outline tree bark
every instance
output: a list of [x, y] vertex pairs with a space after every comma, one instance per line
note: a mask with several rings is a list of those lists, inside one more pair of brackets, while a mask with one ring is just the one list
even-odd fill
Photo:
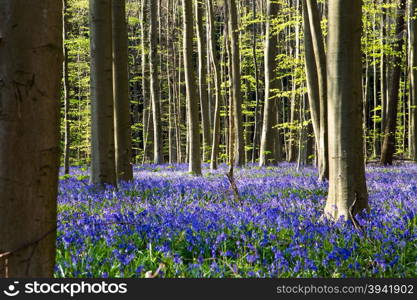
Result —
[[[257, 56], [257, 27], [255, 23], [252, 26], [252, 52], [254, 69], [255, 87], [255, 102], [256, 102], [254, 114], [254, 126], [252, 142], [252, 155], [251, 160], [253, 164], [256, 159], [258, 152], [258, 147], [260, 138], [259, 137], [259, 129], [260, 125], [259, 118], [260, 105], [259, 92], [259, 70]], [[252, 1], [253, 20], [257, 20], [256, 7], [256, 1]]]
[[158, 37], [157, 14], [157, 0], [151, 0], [150, 3], [150, 16], [149, 39], [150, 51], [149, 55], [150, 67], [150, 86], [152, 106], [153, 129], [154, 139], [153, 137], [154, 151], [154, 164], [162, 164], [164, 161], [162, 150], [162, 127], [161, 123], [160, 102], [159, 80], [158, 69], [158, 58], [157, 41]]
[[[387, 118], [385, 123], [383, 144], [381, 154], [381, 163], [385, 165], [391, 165], [393, 161], [393, 157], [395, 152], [395, 137], [397, 125], [397, 114], [399, 97], [399, 93], [401, 73], [401, 56], [396, 54], [393, 58], [393, 70], [390, 88], [390, 94], [387, 105]], [[396, 29], [396, 36], [398, 39], [394, 46], [394, 51], [401, 54], [404, 43], [405, 18], [406, 0], [400, 0], [400, 6], [397, 12]]]
[[329, 170], [328, 163], [329, 159], [328, 148], [328, 120], [327, 107], [328, 103], [327, 94], [327, 84], [326, 55], [324, 46], [323, 35], [322, 35], [320, 18], [318, 6], [316, 0], [307, 0], [307, 10], [309, 17], [310, 29], [316, 64], [319, 89], [320, 105], [320, 138], [318, 167], [319, 171], [319, 180], [329, 179]]
[[141, 48], [142, 89], [142, 95], [143, 107], [142, 111], [143, 115], [142, 117], [143, 127], [143, 133], [142, 137], [143, 141], [143, 161], [150, 161], [152, 156], [152, 150], [149, 146], [152, 144], [153, 134], [153, 125], [152, 118], [150, 118], [151, 112], [150, 90], [149, 73], [149, 51], [148, 46], [149, 38], [147, 25], [148, 19], [148, 14], [146, 10], [148, 6], [148, 0], [142, 0], [141, 7], [141, 33], [142, 37], [141, 42]]
[[325, 216], [337, 220], [342, 217], [346, 220], [350, 219], [355, 222], [354, 216], [364, 209], [368, 209], [368, 200], [366, 184], [363, 147], [362, 106], [362, 79], [361, 32], [362, 0], [330, 0], [329, 5], [328, 67], [328, 86], [329, 148], [329, 193], [325, 208]]
[[201, 175], [200, 139], [198, 111], [198, 97], [196, 93], [197, 89], [195, 81], [195, 74], [194, 74], [192, 57], [193, 51], [193, 8], [192, 1], [186, 0], [182, 0], [183, 8], [183, 24], [184, 36], [183, 40], [184, 54], [184, 63], [186, 86], [187, 112], [188, 117], [189, 155], [189, 171], [195, 175]]
[[201, 118], [203, 138], [203, 161], [205, 161], [209, 158], [210, 154], [211, 141], [210, 126], [208, 94], [206, 57], [207, 55], [206, 36], [204, 28], [204, 24], [203, 19], [204, 11], [203, 6], [201, 0], [195, 1], [195, 6], [197, 25], [198, 59], [199, 90], [200, 103], [201, 113]]
[[411, 99], [410, 106], [409, 135], [410, 155], [410, 159], [417, 162], [417, 26], [416, 13], [417, 5], [416, 1], [410, 1], [410, 8], [409, 6], [410, 14], [410, 58], [409, 62], [410, 66], [410, 93]]
[[35, 1], [15, 0], [11, 1], [0, 1], [0, 278], [44, 278], [53, 276], [55, 261], [58, 180], [60, 144], [59, 103], [63, 62], [63, 23], [62, 16], [63, 8], [62, 1], [51, 0]]
[[71, 137], [70, 126], [69, 114], [70, 106], [69, 94], [68, 61], [68, 49], [65, 43], [68, 38], [68, 1], [64, 0], [63, 3], [63, 55], [64, 59], [63, 66], [63, 86], [64, 108], [64, 174], [69, 174], [69, 170], [70, 164], [69, 162], [70, 158], [70, 135]]
[[91, 55], [91, 97], [92, 101], [91, 105], [92, 127], [92, 150], [91, 183], [101, 185], [107, 184], [116, 185], [115, 153], [114, 132], [113, 94], [112, 63], [112, 25], [111, 0], [90, 0], [90, 27], [91, 35], [90, 39]]
[[210, 60], [212, 65], [215, 90], [215, 98], [214, 121], [213, 136], [212, 140], [211, 159], [210, 168], [213, 170], [217, 169], [217, 163], [219, 150], [220, 136], [220, 111], [221, 85], [220, 70], [218, 60], [217, 47], [215, 31], [213, 5], [211, 0], [207, 0], [207, 15], [209, 38]]
[[240, 60], [239, 39], [236, 0], [227, 0], [229, 11], [228, 17], [229, 27], [229, 34], [231, 42], [231, 56], [232, 64], [231, 75], [233, 104], [233, 108], [235, 137], [233, 153], [234, 157], [234, 163], [238, 166], [245, 164], [244, 157], [244, 138], [243, 133], [242, 110], [241, 88], [240, 71]]
[[320, 153], [320, 100], [318, 79], [317, 68], [315, 59], [314, 50], [312, 43], [312, 38], [310, 29], [310, 25], [309, 16], [307, 11], [306, 0], [303, 0], [304, 35], [305, 61], [306, 80], [307, 82], [308, 98], [312, 123], [314, 133], [316, 148]]
[[276, 57], [278, 53], [277, 41], [277, 37], [272, 33], [271, 22], [272, 19], [277, 17], [279, 9], [279, 4], [270, 0], [268, 0], [267, 7], [267, 16], [265, 44], [265, 98], [263, 118], [263, 123], [260, 150], [260, 158], [259, 165], [264, 166], [270, 164], [276, 164], [275, 154], [274, 152], [280, 147], [274, 147], [274, 135], [278, 134], [277, 129], [273, 128], [276, 124], [276, 110], [277, 108], [275, 96], [273, 95], [273, 91], [279, 88], [279, 82], [274, 73], [277, 65], [276, 61]]
[[128, 62], [128, 43], [126, 17], [126, 5], [125, 0], [112, 0], [112, 14], [113, 58], [113, 93], [114, 97], [115, 147], [116, 171], [118, 180], [129, 181], [133, 179], [133, 172], [131, 160], [132, 156], [131, 118], [130, 113]]

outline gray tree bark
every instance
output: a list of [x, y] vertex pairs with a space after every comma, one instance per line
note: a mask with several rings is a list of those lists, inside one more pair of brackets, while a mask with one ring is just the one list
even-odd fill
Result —
[[329, 22], [327, 80], [328, 88], [329, 148], [329, 191], [325, 209], [325, 216], [337, 220], [342, 217], [346, 220], [350, 219], [355, 222], [354, 216], [364, 209], [368, 209], [368, 198], [366, 185], [363, 147], [362, 106], [362, 64], [361, 60], [362, 0], [329, 0]]
[[153, 132], [154, 136], [153, 140], [154, 148], [154, 164], [162, 164], [164, 161], [162, 150], [162, 127], [161, 123], [160, 100], [159, 82], [158, 67], [158, 58], [157, 41], [158, 37], [157, 14], [157, 0], [151, 0], [150, 3], [150, 24], [149, 31], [150, 59], [149, 57], [150, 65], [150, 86], [152, 106], [153, 128]]
[[328, 124], [327, 105], [328, 101], [327, 96], [328, 91], [327, 86], [326, 54], [325, 52], [323, 36], [322, 35], [320, 18], [318, 6], [316, 0], [306, 0], [307, 10], [309, 16], [310, 30], [312, 39], [311, 39], [313, 47], [316, 64], [319, 90], [320, 104], [320, 137], [319, 152], [318, 150], [319, 158], [318, 162], [319, 176], [320, 180], [328, 179], [329, 175], [328, 162], [329, 158], [328, 151]]
[[206, 36], [204, 28], [204, 24], [203, 20], [204, 12], [203, 5], [201, 0], [197, 0], [195, 3], [195, 7], [197, 24], [197, 28], [198, 62], [199, 91], [201, 114], [201, 118], [203, 138], [203, 161], [205, 161], [209, 158], [210, 154], [211, 140], [210, 128], [209, 107], [208, 96], [207, 73], [206, 57], [207, 55]]
[[[399, 93], [401, 74], [402, 70], [401, 65], [401, 58], [399, 55], [395, 55], [392, 62], [393, 66], [393, 70], [390, 87], [390, 93], [387, 104], [387, 111], [384, 132], [384, 136], [381, 154], [381, 164], [388, 165], [392, 164], [395, 151], [395, 136], [397, 125], [397, 114], [399, 97]], [[401, 52], [404, 44], [405, 16], [406, 0], [400, 0], [400, 5], [397, 12], [396, 29], [396, 36], [398, 39], [394, 46], [394, 52]]]
[[63, 55], [64, 59], [63, 66], [63, 86], [64, 108], [64, 174], [69, 174], [69, 169], [70, 165], [69, 161], [70, 157], [70, 124], [69, 115], [70, 105], [69, 96], [68, 57], [68, 49], [65, 43], [68, 38], [68, 5], [67, 0], [63, 0]]
[[417, 161], [417, 22], [416, 17], [417, 1], [410, 1], [410, 7], [409, 5], [410, 15], [410, 61], [409, 59], [410, 67], [410, 90], [411, 100], [410, 104], [409, 137], [410, 159]]
[[0, 278], [38, 278], [52, 277], [54, 272], [56, 235], [60, 132], [59, 117], [63, 54], [63, 23], [62, 16], [63, 8], [62, 1], [50, 0], [36, 1], [15, 0], [11, 1], [0, 1]]
[[189, 153], [189, 171], [196, 175], [201, 175], [200, 139], [198, 111], [198, 97], [196, 92], [197, 90], [192, 58], [193, 50], [193, 8], [192, 1], [186, 0], [182, 0], [183, 8], [183, 27], [184, 35], [183, 40], [184, 54], [184, 63], [186, 86], [187, 112], [188, 117]]
[[113, 90], [114, 100], [115, 144], [116, 171], [118, 180], [128, 181], [133, 179], [133, 173], [131, 160], [132, 156], [131, 118], [130, 113], [128, 62], [128, 44], [126, 14], [126, 5], [125, 0], [112, 0], [112, 14], [113, 58]]
[[233, 108], [235, 137], [233, 153], [234, 157], [234, 163], [238, 166], [244, 165], [245, 161], [243, 128], [242, 115], [241, 83], [240, 76], [240, 60], [239, 39], [236, 0], [227, 0], [229, 5], [228, 4], [229, 12], [228, 16], [229, 28], [229, 32], [231, 43], [231, 50], [232, 70], [231, 68], [232, 86]]
[[112, 25], [111, 0], [90, 0], [90, 26], [91, 68], [91, 99], [92, 133], [91, 138], [92, 140], [91, 183], [100, 185], [109, 184], [116, 185], [117, 181], [116, 175], [115, 158], [114, 127], [114, 118], [112, 62]]
[[143, 114], [142, 118], [143, 122], [143, 133], [142, 137], [143, 141], [143, 161], [150, 161], [152, 156], [152, 150], [150, 146], [152, 144], [153, 136], [153, 124], [151, 116], [150, 86], [149, 77], [150, 77], [149, 70], [149, 38], [147, 22], [148, 22], [148, 15], [147, 10], [148, 4], [148, 0], [142, 0], [141, 7], [141, 31], [142, 37], [141, 42], [142, 52], [141, 50], [142, 88], [143, 108], [142, 112]]
[[[254, 126], [252, 142], [252, 155], [251, 160], [253, 164], [257, 156], [258, 150], [258, 141], [260, 140], [259, 135], [259, 124], [260, 126], [259, 117], [260, 104], [259, 97], [259, 75], [257, 57], [256, 49], [257, 47], [257, 27], [255, 23], [252, 26], [252, 52], [254, 69], [255, 87], [255, 102], [256, 102], [254, 114]], [[252, 1], [252, 6], [253, 20], [257, 20], [256, 7], [256, 1]]]
[[316, 147], [317, 150], [320, 151], [320, 100], [318, 79], [317, 68], [315, 59], [314, 50], [312, 43], [312, 38], [310, 29], [310, 25], [309, 16], [307, 11], [306, 0], [303, 0], [304, 35], [305, 61], [306, 80], [307, 82], [308, 98], [309, 104], [314, 134]]
[[275, 158], [275, 151], [280, 147], [274, 147], [274, 135], [278, 135], [278, 130], [273, 128], [276, 124], [276, 111], [277, 107], [276, 102], [272, 91], [279, 88], [279, 82], [274, 73], [277, 65], [276, 61], [276, 57], [278, 53], [277, 40], [276, 35], [272, 34], [271, 21], [272, 19], [277, 17], [279, 9], [279, 4], [271, 0], [268, 0], [267, 7], [267, 21], [266, 26], [265, 49], [265, 98], [263, 118], [263, 124], [261, 137], [259, 166], [264, 166], [270, 164], [276, 164], [277, 162]]
[[220, 140], [220, 115], [221, 81], [221, 77], [219, 65], [218, 60], [217, 47], [214, 23], [214, 18], [213, 5], [211, 0], [207, 0], [207, 15], [209, 43], [210, 54], [209, 55], [212, 67], [214, 74], [213, 74], [215, 90], [215, 100], [214, 119], [213, 123], [214, 123], [212, 143], [210, 168], [213, 170], [217, 169], [217, 164], [219, 148]]

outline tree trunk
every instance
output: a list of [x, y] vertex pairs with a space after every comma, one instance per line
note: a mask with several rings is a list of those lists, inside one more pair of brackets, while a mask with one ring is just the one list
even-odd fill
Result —
[[236, 0], [227, 0], [229, 5], [228, 4], [229, 12], [228, 16], [229, 26], [229, 32], [231, 43], [231, 52], [232, 68], [231, 72], [232, 84], [233, 110], [234, 120], [235, 140], [234, 142], [235, 146], [233, 150], [234, 152], [234, 163], [238, 166], [244, 165], [244, 144], [243, 129], [242, 114], [241, 91], [240, 68], [240, 60], [239, 39]]
[[70, 157], [70, 128], [69, 111], [70, 107], [69, 94], [68, 61], [68, 49], [65, 43], [68, 38], [68, 5], [67, 0], [64, 0], [63, 3], [64, 7], [63, 8], [63, 54], [64, 58], [63, 67], [63, 86], [64, 108], [64, 174], [69, 174], [69, 169], [70, 165], [69, 161]]
[[[298, 135], [298, 140], [302, 130], [298, 130], [298, 124], [301, 119], [301, 115], [300, 111], [296, 112], [297, 104], [297, 100], [301, 101], [298, 96], [297, 93], [296, 73], [294, 68], [291, 75], [292, 79], [291, 96], [291, 106], [290, 119], [291, 127], [289, 133], [289, 147], [288, 160], [291, 162], [295, 162], [297, 159], [297, 133]], [[295, 45], [294, 49], [295, 55], [295, 60], [298, 61], [300, 52], [300, 29], [299, 24], [297, 21], [295, 25], [295, 34], [294, 41]], [[294, 12], [296, 16], [300, 10], [300, 4], [299, 0], [294, 0]]]
[[[378, 104], [377, 83], [378, 80], [377, 75], [377, 71], [376, 52], [375, 45], [372, 46], [373, 56], [373, 105], [374, 109], [373, 120], [374, 118], [373, 127], [373, 146], [374, 156], [376, 157], [380, 155], [380, 141], [377, 132], [378, 132], [378, 128], [377, 123], [375, 120], [377, 119], [377, 112], [376, 108]], [[376, 29], [376, 14], [374, 11], [373, 16], [373, 27], [372, 29], [375, 33]]]
[[[259, 134], [259, 124], [260, 126], [259, 117], [260, 106], [259, 95], [259, 73], [258, 68], [257, 51], [256, 53], [257, 45], [257, 27], [255, 22], [252, 26], [252, 52], [254, 69], [255, 87], [255, 102], [256, 102], [254, 114], [254, 126], [252, 142], [252, 155], [251, 159], [252, 163], [254, 163], [258, 154]], [[257, 20], [256, 7], [256, 1], [252, 1], [253, 20]]]
[[126, 17], [126, 13], [125, 0], [112, 0], [113, 59], [113, 86], [115, 122], [115, 148], [116, 170], [118, 180], [128, 181], [133, 179], [133, 173], [131, 160], [132, 156], [131, 118], [130, 113], [129, 88], [128, 67], [128, 43]]
[[157, 16], [157, 0], [151, 0], [150, 3], [150, 21], [149, 34], [150, 54], [149, 58], [150, 64], [150, 86], [152, 106], [153, 130], [154, 137], [153, 141], [154, 147], [154, 164], [162, 164], [164, 161], [162, 150], [162, 127], [161, 123], [160, 102], [159, 80], [158, 69], [158, 58], [157, 41], [158, 37]]
[[262, 132], [260, 150], [260, 158], [259, 165], [264, 166], [270, 164], [276, 164], [277, 162], [274, 158], [274, 152], [278, 147], [274, 147], [274, 135], [278, 134], [277, 129], [273, 128], [276, 124], [276, 116], [275, 118], [277, 106], [275, 98], [273, 94], [273, 91], [279, 88], [279, 82], [274, 73], [277, 65], [276, 61], [276, 57], [278, 53], [277, 40], [276, 35], [272, 33], [271, 20], [278, 16], [279, 4], [270, 0], [268, 0], [267, 7], [267, 15], [268, 19], [266, 25], [265, 50], [265, 97]]
[[355, 222], [354, 216], [364, 209], [368, 209], [368, 200], [366, 184], [363, 147], [362, 106], [362, 75], [361, 36], [362, 30], [361, 26], [362, 0], [330, 0], [329, 5], [328, 67], [328, 101], [329, 132], [329, 192], [325, 210], [325, 216], [337, 220], [342, 217], [346, 220], [350, 219]]
[[[380, 39], [381, 54], [380, 63], [380, 79], [381, 101], [381, 117], [380, 132], [382, 133], [385, 127], [386, 114], [387, 92], [387, 78], [386, 65], [387, 65], [385, 61], [387, 56], [384, 49], [385, 45], [386, 33], [385, 25], [386, 21], [385, 9], [383, 7], [381, 15], [381, 23], [380, 28], [381, 26], [380, 32], [381, 30]], [[381, 144], [381, 137], [378, 142]], [[381, 0], [382, 5], [385, 0]]]
[[[175, 122], [175, 95], [176, 73], [174, 70], [175, 66], [176, 58], [174, 39], [175, 35], [170, 35], [166, 34], [166, 50], [167, 48], [166, 56], [168, 83], [168, 124], [169, 154], [169, 163], [172, 164], [177, 162], [177, 146], [176, 142], [174, 126]], [[167, 12], [166, 29], [174, 26], [173, 18], [172, 15], [174, 14], [173, 9], [173, 5], [172, 0], [167, 0]]]
[[197, 0], [195, 3], [195, 6], [197, 25], [198, 57], [199, 90], [201, 113], [203, 140], [203, 161], [206, 161], [210, 157], [211, 137], [210, 130], [209, 109], [208, 96], [206, 56], [207, 56], [206, 37], [203, 20], [204, 11], [203, 6], [201, 0]]
[[309, 17], [310, 29], [316, 64], [319, 89], [320, 105], [320, 134], [319, 161], [319, 180], [329, 179], [329, 170], [328, 163], [329, 159], [328, 150], [328, 120], [327, 107], [328, 103], [327, 94], [327, 83], [326, 56], [321, 28], [320, 16], [316, 0], [307, 0], [307, 9]]
[[310, 23], [306, 4], [306, 0], [303, 0], [304, 35], [305, 61], [306, 80], [307, 82], [308, 98], [313, 129], [314, 133], [316, 148], [319, 152], [320, 150], [320, 100], [318, 78], [317, 69], [312, 41], [311, 33], [310, 28]]
[[112, 25], [111, 0], [90, 0], [90, 27], [91, 35], [90, 39], [91, 51], [91, 97], [92, 101], [91, 105], [92, 127], [92, 150], [91, 183], [100, 185], [109, 184], [116, 185], [115, 153], [114, 132], [113, 96], [112, 61]]
[[220, 114], [221, 82], [219, 65], [218, 60], [216, 37], [214, 23], [214, 17], [213, 6], [211, 0], [207, 0], [207, 15], [209, 38], [210, 60], [212, 65], [215, 90], [215, 99], [214, 120], [213, 137], [212, 141], [211, 158], [211, 162], [210, 166], [212, 170], [217, 169], [217, 164], [219, 148], [220, 138]]
[[60, 139], [59, 117], [63, 54], [63, 38], [62, 1], [51, 0], [33, 1], [15, 0], [11, 1], [0, 1], [0, 166], [0, 278], [44, 278], [53, 276], [55, 261], [56, 225]]
[[142, 18], [141, 23], [141, 33], [142, 37], [141, 42], [141, 54], [142, 84], [143, 118], [142, 116], [143, 124], [143, 133], [142, 137], [143, 141], [143, 161], [150, 161], [152, 156], [152, 151], [149, 144], [152, 144], [153, 134], [153, 124], [150, 111], [151, 109], [150, 94], [149, 71], [148, 66], [149, 68], [149, 55], [148, 44], [149, 38], [148, 34], [147, 21], [148, 20], [146, 8], [148, 7], [148, 0], [142, 0], [141, 9], [141, 14]]
[[193, 68], [193, 8], [192, 1], [186, 0], [182, 0], [183, 8], [183, 24], [184, 36], [183, 40], [184, 54], [184, 63], [186, 87], [187, 111], [188, 118], [189, 154], [189, 171], [196, 175], [201, 175], [200, 139], [198, 109], [198, 97], [196, 93], [197, 89], [195, 81], [195, 76]]
[[416, 1], [410, 1], [410, 42], [410, 58], [409, 62], [410, 70], [410, 94], [411, 100], [410, 104], [409, 127], [409, 135], [410, 155], [410, 159], [417, 162], [417, 26], [416, 13], [417, 5]]
[[[393, 161], [393, 157], [395, 152], [395, 137], [397, 125], [397, 114], [399, 97], [399, 93], [401, 73], [401, 56], [398, 54], [393, 57], [393, 70], [390, 88], [390, 94], [387, 105], [387, 117], [384, 130], [384, 137], [381, 155], [381, 163], [385, 165], [391, 165]], [[396, 36], [398, 39], [394, 46], [394, 52], [401, 54], [404, 43], [405, 16], [406, 0], [400, 0], [400, 6], [397, 12], [396, 29]]]

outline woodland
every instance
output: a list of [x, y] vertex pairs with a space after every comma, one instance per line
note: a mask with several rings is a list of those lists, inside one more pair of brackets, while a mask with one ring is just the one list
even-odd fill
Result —
[[0, 278], [125, 278], [168, 278], [417, 277], [417, 0], [6, 0], [0, 0]]

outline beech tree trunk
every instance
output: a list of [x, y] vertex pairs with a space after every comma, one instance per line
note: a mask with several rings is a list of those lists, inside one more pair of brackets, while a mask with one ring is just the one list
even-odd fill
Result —
[[128, 181], [133, 179], [133, 173], [131, 160], [132, 156], [131, 118], [130, 113], [129, 85], [128, 66], [128, 43], [126, 17], [126, 5], [125, 0], [112, 0], [113, 58], [113, 87], [115, 115], [114, 121], [115, 123], [115, 148], [116, 170], [118, 180]]
[[328, 66], [328, 93], [329, 147], [329, 190], [327, 202], [325, 208], [325, 216], [337, 220], [342, 217], [354, 221], [354, 216], [364, 209], [368, 209], [368, 198], [365, 177], [365, 171], [363, 147], [362, 106], [362, 81], [361, 42], [362, 24], [361, 20], [362, 12], [362, 0], [329, 0], [329, 7]]
[[142, 36], [141, 43], [142, 50], [141, 48], [142, 89], [143, 107], [142, 111], [143, 115], [142, 117], [143, 123], [143, 133], [142, 137], [143, 141], [143, 161], [150, 161], [152, 156], [152, 148], [149, 146], [152, 145], [153, 135], [153, 124], [151, 116], [150, 86], [149, 76], [150, 78], [149, 69], [149, 51], [148, 47], [149, 38], [147, 22], [148, 22], [148, 14], [146, 9], [149, 5], [148, 4], [148, 0], [142, 0], [141, 7], [141, 14], [142, 18], [141, 23], [141, 32]]
[[[255, 87], [255, 102], [256, 102], [254, 114], [254, 125], [252, 143], [252, 155], [251, 160], [253, 164], [256, 159], [258, 151], [259, 139], [260, 141], [259, 132], [260, 123], [259, 118], [260, 105], [259, 92], [259, 76], [257, 56], [256, 50], [257, 46], [257, 27], [255, 22], [252, 26], [252, 52], [254, 69]], [[252, 6], [253, 20], [257, 20], [256, 7], [256, 1], [252, 1]]]
[[150, 54], [149, 58], [150, 64], [150, 86], [152, 106], [153, 129], [154, 139], [153, 137], [154, 151], [154, 164], [162, 164], [164, 160], [162, 150], [162, 127], [161, 123], [160, 102], [159, 80], [158, 69], [158, 58], [157, 41], [158, 37], [157, 16], [157, 0], [151, 0], [150, 3], [150, 19], [149, 36]]
[[328, 120], [327, 107], [328, 103], [327, 94], [328, 93], [327, 86], [326, 56], [321, 28], [320, 14], [316, 0], [307, 0], [306, 3], [310, 26], [311, 38], [316, 64], [318, 85], [319, 89], [320, 109], [319, 111], [320, 115], [320, 128], [319, 151], [318, 150], [319, 157], [318, 161], [319, 177], [320, 180], [328, 179], [329, 175], [328, 160], [329, 160], [328, 147]]
[[112, 9], [111, 0], [90, 0], [90, 26], [91, 68], [91, 100], [92, 134], [91, 183], [101, 185], [107, 184], [116, 185], [117, 181], [116, 175], [115, 158], [114, 125], [114, 118], [112, 62]]
[[417, 5], [416, 1], [410, 1], [410, 41], [410, 91], [411, 101], [409, 121], [409, 131], [410, 159], [417, 161], [417, 26], [416, 13]]
[[233, 108], [235, 137], [233, 153], [234, 157], [234, 163], [238, 166], [245, 164], [244, 141], [242, 115], [241, 83], [240, 76], [240, 60], [239, 39], [236, 0], [228, 0], [229, 15], [228, 13], [229, 21], [229, 34], [231, 42], [231, 59], [232, 63], [231, 70], [232, 86]]
[[68, 49], [65, 43], [68, 38], [68, 5], [67, 0], [63, 0], [63, 55], [64, 59], [63, 66], [63, 86], [64, 108], [64, 154], [64, 174], [69, 174], [70, 162], [70, 128], [69, 111], [70, 105], [69, 96], [68, 59]]
[[306, 0], [303, 0], [304, 35], [305, 61], [306, 80], [307, 82], [308, 98], [309, 104], [313, 130], [315, 139], [316, 149], [320, 152], [320, 100], [318, 79], [317, 68], [315, 59], [314, 50], [312, 43], [312, 38], [310, 29], [310, 25], [309, 16], [307, 11]]
[[207, 9], [208, 31], [210, 55], [209, 54], [210, 60], [212, 65], [215, 90], [215, 99], [214, 120], [213, 137], [212, 141], [211, 158], [210, 168], [213, 170], [217, 169], [217, 163], [219, 150], [220, 136], [220, 109], [221, 87], [221, 77], [219, 64], [218, 59], [216, 38], [214, 22], [214, 17], [213, 6], [211, 0], [207, 0]]
[[198, 53], [198, 63], [199, 91], [201, 114], [201, 119], [203, 138], [203, 161], [206, 161], [210, 155], [211, 139], [210, 129], [209, 110], [208, 94], [207, 75], [207, 67], [206, 63], [207, 61], [206, 57], [207, 55], [206, 36], [204, 28], [204, 24], [203, 19], [204, 11], [203, 6], [201, 0], [195, 1], [195, 5], [197, 29]]
[[192, 56], [193, 50], [193, 8], [192, 1], [186, 0], [182, 0], [183, 8], [183, 23], [184, 35], [183, 40], [184, 54], [184, 63], [186, 86], [187, 112], [188, 117], [189, 153], [189, 171], [196, 175], [201, 175], [200, 139], [198, 109], [198, 97], [196, 92], [197, 90], [193, 65], [193, 60]]
[[278, 130], [272, 127], [276, 126], [276, 100], [272, 91], [279, 88], [279, 82], [275, 73], [275, 70], [277, 65], [276, 58], [278, 51], [276, 35], [272, 34], [271, 21], [272, 19], [277, 17], [279, 9], [279, 4], [271, 0], [268, 0], [267, 7], [267, 15], [268, 19], [266, 25], [265, 50], [265, 97], [262, 132], [260, 150], [260, 158], [259, 165], [264, 166], [270, 164], [276, 164], [275, 151], [279, 148], [274, 146], [274, 135], [278, 135]]
[[57, 214], [57, 201], [60, 143], [60, 128], [59, 119], [63, 53], [63, 22], [62, 18], [63, 8], [62, 1], [50, 0], [34, 1], [15, 0], [11, 1], [0, 1], [0, 278], [39, 278], [52, 277], [54, 273]]
[[[401, 59], [400, 55], [395, 55], [392, 60], [393, 68], [390, 87], [390, 92], [388, 100], [383, 142], [381, 154], [381, 163], [385, 165], [391, 165], [393, 161], [393, 157], [395, 152], [395, 137], [397, 125], [397, 114], [399, 97], [399, 93], [401, 74], [402, 70], [401, 65]], [[404, 44], [405, 16], [406, 0], [401, 0], [399, 8], [397, 12], [396, 29], [396, 36], [398, 40], [394, 46], [394, 52], [401, 52]]]

